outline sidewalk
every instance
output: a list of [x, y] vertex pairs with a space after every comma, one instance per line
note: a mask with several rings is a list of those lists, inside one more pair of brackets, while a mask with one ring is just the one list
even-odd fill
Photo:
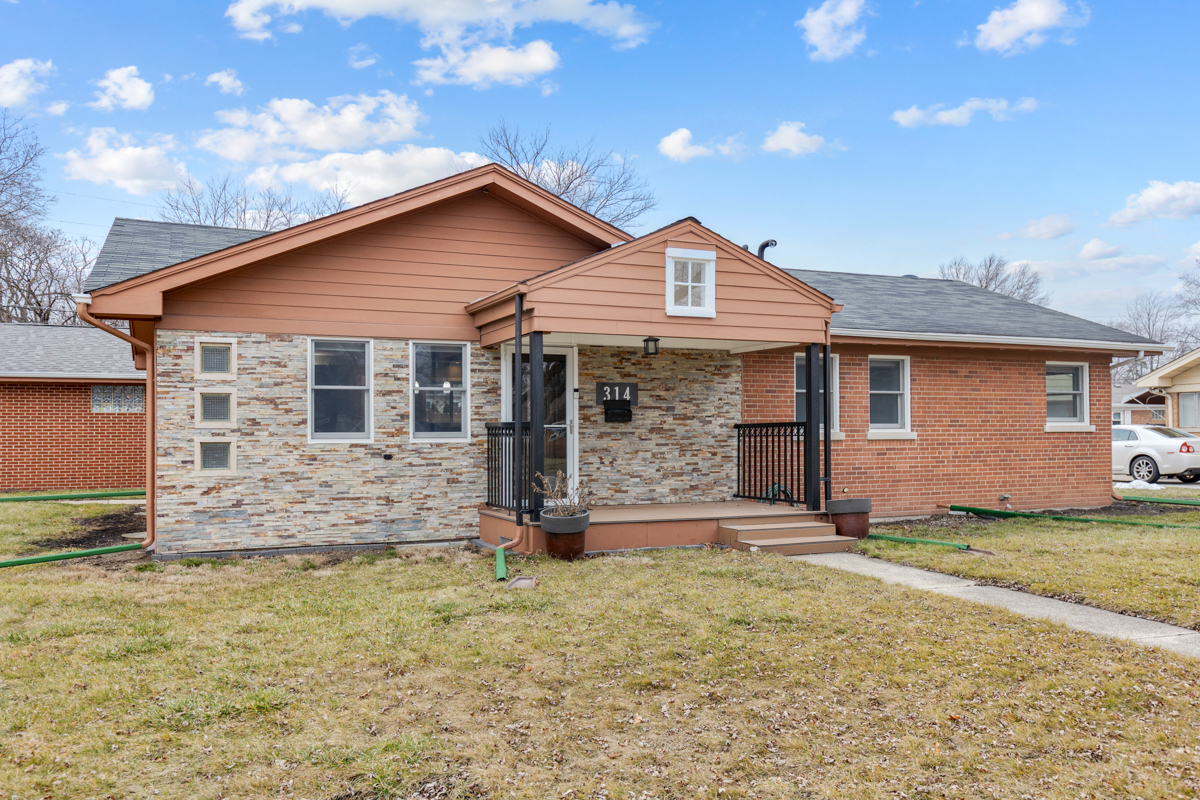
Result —
[[1072, 629], [1161, 648], [1186, 656], [1200, 659], [1200, 632], [1167, 624], [998, 587], [980, 586], [969, 580], [850, 553], [827, 553], [790, 557], [795, 560], [876, 578], [886, 583], [907, 586], [1001, 608], [1026, 617], [1046, 620], [1064, 625]]

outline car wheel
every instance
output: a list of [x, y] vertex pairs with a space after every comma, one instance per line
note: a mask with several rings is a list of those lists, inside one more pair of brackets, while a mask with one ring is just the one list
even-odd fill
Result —
[[1150, 483], [1155, 483], [1159, 480], [1160, 474], [1158, 467], [1154, 460], [1147, 456], [1138, 456], [1131, 462], [1130, 469], [1130, 474], [1134, 479]]
[[1200, 475], [1181, 475], [1177, 477], [1181, 482], [1188, 483], [1194, 483], [1200, 480]]

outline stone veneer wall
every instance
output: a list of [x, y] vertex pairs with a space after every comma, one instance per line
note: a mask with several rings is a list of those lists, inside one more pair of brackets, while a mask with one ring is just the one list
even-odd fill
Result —
[[[733, 426], [741, 417], [741, 357], [718, 351], [663, 349], [659, 356], [647, 357], [638, 349], [581, 346], [579, 350], [579, 473], [596, 491], [599, 505], [643, 503], [692, 502], [730, 500], [735, 487], [736, 438]], [[630, 423], [604, 423], [603, 407], [596, 403], [595, 384], [599, 381], [633, 381], [639, 384], [639, 400]]]
[[[310, 443], [307, 438], [307, 336], [159, 330], [158, 335], [158, 537], [160, 554], [283, 547], [406, 542], [478, 536], [478, 506], [484, 498], [485, 421], [497, 419], [500, 375], [498, 351], [471, 346], [471, 437], [469, 442], [413, 444], [409, 441], [408, 340], [374, 339], [374, 443]], [[194, 337], [209, 336], [237, 338], [236, 377], [228, 380], [194, 379]], [[236, 427], [228, 429], [195, 428], [195, 389], [200, 385], [236, 388]], [[206, 475], [195, 470], [197, 437], [236, 438], [236, 475]]]

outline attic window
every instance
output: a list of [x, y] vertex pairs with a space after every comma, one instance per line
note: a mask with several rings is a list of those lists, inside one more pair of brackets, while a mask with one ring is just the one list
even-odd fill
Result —
[[666, 248], [666, 314], [674, 316], [715, 317], [715, 287], [716, 251], [709, 251], [674, 248]]

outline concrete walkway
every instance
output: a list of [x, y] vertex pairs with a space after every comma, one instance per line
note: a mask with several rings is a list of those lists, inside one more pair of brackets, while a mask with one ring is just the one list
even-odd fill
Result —
[[790, 557], [796, 560], [879, 579], [884, 582], [933, 592], [991, 606], [995, 606], [1026, 617], [1059, 623], [1072, 629], [1161, 648], [1193, 658], [1200, 658], [1200, 633], [1189, 629], [1017, 591], [997, 587], [976, 585], [974, 581], [849, 553], [828, 553]]

